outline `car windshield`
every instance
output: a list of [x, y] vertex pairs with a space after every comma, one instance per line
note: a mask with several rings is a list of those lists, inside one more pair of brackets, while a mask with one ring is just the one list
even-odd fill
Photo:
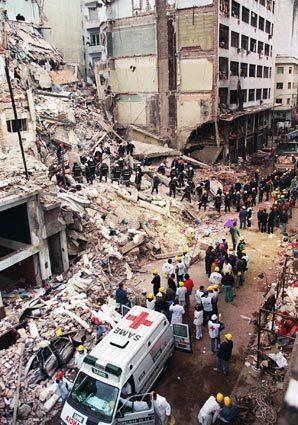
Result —
[[100, 415], [100, 416], [111, 420], [113, 415], [116, 404], [118, 393], [118, 388], [114, 387], [81, 372], [80, 372], [77, 378], [70, 396], [73, 401], [78, 403], [84, 407], [84, 409], [89, 410], [93, 413]]

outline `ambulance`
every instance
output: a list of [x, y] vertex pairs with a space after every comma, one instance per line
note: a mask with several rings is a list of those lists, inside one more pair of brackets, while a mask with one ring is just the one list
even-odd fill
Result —
[[163, 314], [135, 305], [119, 322], [97, 345], [86, 357], [74, 383], [72, 390], [65, 403], [60, 418], [60, 423], [69, 425], [138, 424], [154, 425], [155, 419], [153, 406], [148, 393], [165, 367], [168, 360], [172, 355], [174, 350], [174, 341], [172, 329], [167, 319]]

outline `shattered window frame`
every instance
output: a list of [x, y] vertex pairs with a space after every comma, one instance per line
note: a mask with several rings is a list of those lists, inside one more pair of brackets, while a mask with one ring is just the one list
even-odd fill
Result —
[[18, 132], [17, 123], [18, 121], [19, 129], [22, 132], [28, 131], [28, 123], [26, 118], [20, 118], [22, 119], [14, 120], [8, 120], [6, 121], [7, 127], [7, 131], [10, 133], [16, 133]]

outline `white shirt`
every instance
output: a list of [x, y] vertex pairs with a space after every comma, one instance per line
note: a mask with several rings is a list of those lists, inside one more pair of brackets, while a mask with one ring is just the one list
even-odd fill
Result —
[[162, 272], [168, 276], [169, 276], [175, 272], [174, 265], [167, 262], [168, 263], [164, 263], [162, 268]]
[[202, 297], [202, 302], [203, 310], [207, 312], [211, 312], [213, 309], [212, 301], [212, 297], [208, 295], [208, 297]]
[[247, 264], [246, 267], [248, 270], [249, 266], [249, 258], [247, 254], [241, 257], [245, 259]]
[[198, 304], [202, 304], [202, 297], [204, 293], [204, 291], [197, 290], [195, 294], [195, 299]]
[[216, 400], [214, 396], [210, 396], [201, 409], [199, 413], [198, 418], [200, 423], [205, 423], [205, 419], [210, 418], [213, 424], [214, 423], [215, 423], [222, 407], [219, 404]]
[[185, 266], [186, 269], [188, 269], [190, 265], [191, 259], [189, 254], [184, 254], [183, 257], [183, 262]]
[[231, 272], [232, 270], [232, 265], [229, 263], [224, 263], [222, 269], [223, 274], [226, 274]]
[[208, 322], [208, 329], [210, 338], [217, 338], [219, 334], [220, 323], [215, 323], [210, 320]]
[[69, 392], [69, 390], [65, 381], [63, 377], [59, 383], [54, 382], [56, 383], [54, 385], [55, 389], [55, 393], [61, 397], [64, 401], [68, 396]]
[[76, 368], [80, 369], [84, 360], [85, 357], [87, 353], [86, 350], [82, 353], [81, 353], [77, 351], [75, 354], [75, 364]]
[[199, 311], [195, 310], [194, 315], [194, 323], [197, 327], [197, 325], [202, 325], [203, 321], [203, 310]]
[[169, 417], [171, 414], [171, 407], [170, 405], [165, 398], [157, 394], [157, 396], [156, 400], [153, 400], [153, 405], [155, 413], [159, 416], [160, 419], [162, 424], [163, 424], [167, 417]]
[[174, 305], [172, 305], [174, 304], [170, 305], [169, 310], [170, 311], [172, 312], [171, 323], [172, 324], [181, 324], [182, 322], [182, 317], [185, 312], [184, 307], [178, 304]]
[[188, 290], [184, 287], [178, 287], [176, 293], [177, 297], [179, 301], [185, 301], [185, 295], [187, 291]]
[[212, 272], [209, 278], [209, 280], [210, 284], [215, 285], [219, 285], [221, 284], [222, 276], [220, 273], [216, 272]]
[[180, 276], [185, 274], [185, 266], [184, 262], [180, 261], [182, 262], [178, 262], [176, 266], [177, 270], [177, 274]]
[[154, 299], [150, 301], [150, 300], [147, 299], [146, 302], [146, 308], [152, 310], [154, 310], [155, 306], [155, 301]]

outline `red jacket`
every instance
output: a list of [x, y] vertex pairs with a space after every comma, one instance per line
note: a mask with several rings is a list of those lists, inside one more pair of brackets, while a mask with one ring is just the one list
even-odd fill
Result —
[[191, 292], [194, 286], [193, 280], [190, 278], [184, 281], [184, 287], [186, 287], [187, 291], [190, 292]]

